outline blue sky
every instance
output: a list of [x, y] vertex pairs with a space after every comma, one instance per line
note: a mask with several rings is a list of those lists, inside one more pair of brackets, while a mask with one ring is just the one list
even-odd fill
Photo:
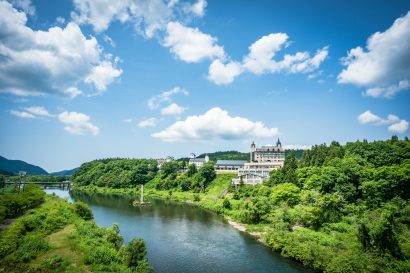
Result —
[[181, 157], [193, 152], [197, 154], [221, 150], [247, 151], [252, 140], [258, 145], [275, 143], [278, 136], [287, 147], [302, 147], [336, 140], [342, 143], [359, 139], [386, 139], [395, 134], [401, 137], [408, 136], [410, 91], [410, 1], [285, 1], [258, 1], [154, 0], [150, 1], [132, 0], [110, 1], [73, 0], [47, 1], [14, 0], [0, 2], [0, 119], [1, 131], [0, 154], [11, 159], [21, 159], [53, 171], [76, 167], [88, 160], [106, 157]]

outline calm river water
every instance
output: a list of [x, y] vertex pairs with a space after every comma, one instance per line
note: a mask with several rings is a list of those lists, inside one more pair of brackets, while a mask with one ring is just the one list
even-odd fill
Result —
[[274, 272], [279, 273], [308, 272], [307, 270], [295, 263], [281, 257], [248, 235], [238, 231], [225, 222], [221, 216], [197, 207], [158, 200], [151, 200], [150, 207], [136, 208], [130, 205], [131, 199], [126, 197], [99, 195], [74, 194], [58, 189], [47, 189], [46, 192], [53, 193], [70, 201], [80, 200], [88, 204], [93, 212], [95, 221], [98, 225], [109, 227], [114, 223], [120, 224], [120, 232], [124, 237], [125, 243], [137, 236], [143, 238], [147, 244], [149, 262], [156, 272], [176, 273], [191, 272], [199, 273], [204, 272]]

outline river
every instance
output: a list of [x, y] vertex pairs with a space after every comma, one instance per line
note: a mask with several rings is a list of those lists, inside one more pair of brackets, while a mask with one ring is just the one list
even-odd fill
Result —
[[156, 272], [178, 273], [187, 272], [203, 273], [208, 272], [259, 272], [292, 273], [309, 271], [299, 265], [274, 253], [267, 247], [259, 243], [252, 237], [231, 227], [221, 216], [198, 207], [161, 200], [151, 200], [150, 207], [136, 208], [130, 205], [131, 199], [127, 197], [95, 194], [91, 195], [85, 194], [73, 194], [61, 189], [46, 189], [46, 193], [53, 193], [70, 201], [80, 200], [88, 204], [93, 212], [95, 222], [101, 226], [109, 227], [114, 223], [119, 224], [121, 233], [126, 243], [134, 237], [142, 237], [147, 244], [149, 262]]

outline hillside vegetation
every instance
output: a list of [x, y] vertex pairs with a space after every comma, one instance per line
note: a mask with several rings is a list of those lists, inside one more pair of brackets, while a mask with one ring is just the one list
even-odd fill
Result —
[[123, 239], [119, 232], [119, 227], [115, 224], [110, 228], [98, 227], [92, 219], [92, 213], [86, 204], [80, 202], [71, 204], [64, 200], [53, 196], [45, 196], [45, 202], [39, 208], [31, 210], [11, 224], [8, 228], [0, 233], [0, 272], [17, 273], [25, 272], [29, 273], [68, 272], [76, 273], [81, 272], [151, 272], [146, 258], [146, 249], [145, 242], [139, 238], [132, 239], [127, 246], [123, 245]]
[[[184, 172], [180, 172], [179, 162], [170, 162], [146, 184], [147, 195], [190, 202], [217, 212], [245, 224], [248, 231], [259, 234], [266, 243], [283, 255], [299, 261], [307, 267], [326, 272], [410, 272], [410, 142], [407, 138], [403, 140], [394, 137], [386, 141], [361, 141], [351, 142], [344, 145], [334, 142], [329, 145], [317, 145], [305, 152], [299, 161], [293, 153], [289, 153], [281, 170], [271, 172], [270, 179], [262, 185], [233, 187], [230, 182], [231, 175], [218, 175], [210, 180], [215, 175], [209, 165], [202, 171], [191, 166]], [[138, 192], [131, 183], [129, 191]], [[78, 185], [84, 185], [83, 180], [75, 180]], [[127, 186], [120, 191], [127, 192]], [[96, 191], [100, 189], [93, 184]], [[110, 188], [105, 187], [107, 193]], [[107, 175], [102, 172], [100, 176]]]

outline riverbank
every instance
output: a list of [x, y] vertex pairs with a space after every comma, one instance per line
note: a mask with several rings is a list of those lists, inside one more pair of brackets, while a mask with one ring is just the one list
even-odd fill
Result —
[[[66, 200], [50, 195], [44, 197], [44, 203], [37, 207], [28, 211], [8, 226], [5, 230], [0, 232], [0, 272], [101, 272], [149, 272], [149, 267], [146, 260], [141, 260], [138, 265], [130, 264], [131, 250], [126, 246], [122, 245], [123, 240], [118, 227], [106, 228], [97, 226], [92, 219], [92, 214], [88, 207], [82, 203], [69, 204]], [[136, 265], [137, 271], [132, 270]]]

